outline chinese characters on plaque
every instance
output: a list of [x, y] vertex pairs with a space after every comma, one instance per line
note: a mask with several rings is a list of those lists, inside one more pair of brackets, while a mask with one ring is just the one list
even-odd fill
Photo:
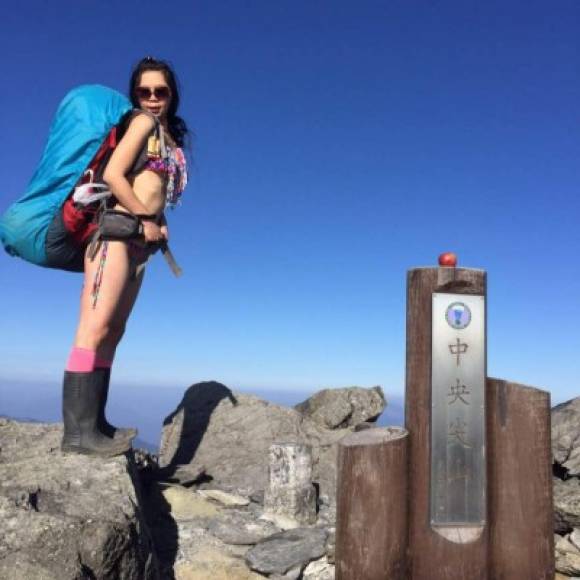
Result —
[[482, 525], [485, 521], [485, 422], [484, 395], [486, 371], [485, 334], [485, 301], [484, 296], [435, 293], [433, 297], [432, 344], [432, 373], [431, 396], [432, 406], [431, 429], [431, 522], [433, 526]]

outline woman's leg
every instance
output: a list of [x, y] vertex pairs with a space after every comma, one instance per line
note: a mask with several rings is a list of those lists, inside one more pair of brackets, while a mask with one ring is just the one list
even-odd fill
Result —
[[144, 274], [144, 268], [137, 276], [131, 277], [129, 282], [126, 286], [115, 313], [113, 317], [116, 329], [107, 340], [103, 342], [97, 354], [95, 368], [103, 368], [105, 375], [105, 384], [100, 406], [98, 423], [100, 431], [110, 437], [121, 439], [132, 439], [137, 436], [136, 428], [116, 427], [107, 420], [105, 412], [108, 397], [112, 365], [116, 349], [123, 335], [124, 328], [137, 298]]
[[107, 337], [100, 345], [97, 349], [96, 355], [98, 359], [112, 361], [117, 347], [124, 334], [127, 322], [138, 296], [144, 276], [144, 268], [135, 276], [131, 276], [124, 288], [112, 318], [112, 322], [109, 326], [109, 332]]
[[[101, 247], [94, 260], [85, 257], [85, 276], [81, 299], [80, 319], [74, 343], [75, 349], [93, 354], [93, 361], [100, 350], [113, 352], [123, 331], [126, 320], [126, 309], [123, 305], [125, 293], [136, 296], [136, 289], [128, 290], [132, 284], [131, 277], [131, 267], [126, 245], [121, 242], [109, 242]], [[62, 449], [66, 451], [103, 455], [115, 455], [130, 450], [130, 439], [108, 437], [99, 427], [101, 409], [104, 415], [104, 399], [106, 387], [106, 370], [91, 368], [66, 368], [63, 395], [63, 411], [65, 426]]]
[[[126, 243], [118, 241], [111, 241], [101, 245], [99, 252], [92, 261], [87, 254], [85, 258], [85, 264], [84, 283], [81, 296], [80, 317], [74, 343], [75, 347], [81, 348], [98, 352], [104, 358], [113, 353], [123, 333], [126, 319], [120, 320], [118, 314], [123, 298], [130, 284], [131, 266]], [[106, 253], [104, 264], [102, 262], [105, 249]]]

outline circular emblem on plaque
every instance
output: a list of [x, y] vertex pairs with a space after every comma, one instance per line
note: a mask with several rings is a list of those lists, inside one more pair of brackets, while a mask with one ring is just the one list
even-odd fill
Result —
[[447, 307], [446, 314], [446, 319], [448, 324], [453, 328], [459, 330], [466, 328], [471, 323], [471, 311], [467, 305], [461, 302], [454, 302]]

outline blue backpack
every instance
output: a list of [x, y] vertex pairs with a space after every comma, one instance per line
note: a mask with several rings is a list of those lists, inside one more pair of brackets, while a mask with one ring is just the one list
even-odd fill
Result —
[[50, 130], [48, 141], [39, 165], [24, 195], [9, 207], [0, 219], [0, 240], [9, 254], [44, 267], [61, 267], [51, 264], [47, 256], [47, 234], [51, 225], [76, 186], [80, 183], [87, 169], [102, 159], [116, 145], [114, 128], [132, 108], [130, 101], [118, 92], [100, 85], [83, 85], [69, 92], [60, 104]]

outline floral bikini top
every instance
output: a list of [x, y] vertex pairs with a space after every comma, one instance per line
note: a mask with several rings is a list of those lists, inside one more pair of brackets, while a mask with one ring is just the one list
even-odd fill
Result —
[[188, 177], [187, 170], [186, 159], [182, 149], [178, 147], [172, 147], [165, 145], [166, 156], [154, 155], [150, 155], [148, 146], [148, 159], [144, 167], [146, 169], [161, 173], [166, 175], [166, 206], [173, 208], [180, 203], [181, 196], [187, 184]]
[[148, 138], [146, 145], [135, 162], [130, 174], [135, 175], [145, 169], [151, 170], [166, 176], [166, 207], [175, 208], [180, 202], [181, 196], [187, 184], [188, 179], [186, 159], [182, 148], [172, 146], [166, 143], [164, 132], [155, 118], [155, 126]]

